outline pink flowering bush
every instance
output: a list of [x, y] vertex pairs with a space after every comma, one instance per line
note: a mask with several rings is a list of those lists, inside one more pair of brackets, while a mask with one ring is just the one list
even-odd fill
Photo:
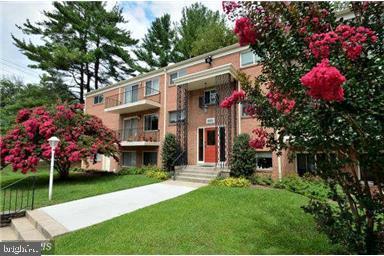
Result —
[[30, 171], [34, 172], [40, 160], [50, 161], [51, 153], [51, 148], [47, 140], [54, 135], [59, 138], [60, 142], [55, 151], [55, 157], [56, 161], [55, 166], [61, 177], [67, 177], [71, 164], [82, 160], [87, 163], [89, 159], [93, 159], [96, 153], [103, 154], [117, 158], [118, 142], [113, 131], [104, 126], [101, 120], [96, 117], [84, 114], [82, 104], [68, 105], [64, 104], [56, 106], [54, 109], [47, 109], [43, 107], [38, 107], [31, 109], [24, 109], [20, 110], [16, 118], [16, 124], [14, 128], [8, 131], [6, 135], [1, 138], [0, 143], [2, 166], [11, 165], [14, 171], [20, 170], [23, 173]]
[[236, 20], [235, 25], [234, 33], [238, 36], [240, 45], [242, 46], [250, 44], [254, 44], [256, 41], [256, 33], [250, 19], [245, 17], [243, 17]]
[[322, 99], [328, 101], [344, 101], [344, 91], [341, 86], [347, 79], [342, 75], [338, 69], [330, 65], [328, 59], [323, 59], [321, 63], [320, 63], [309, 72], [303, 76], [300, 80], [303, 85], [309, 88], [308, 93], [310, 96], [316, 99]]
[[232, 95], [226, 98], [221, 102], [220, 107], [225, 108], [231, 108], [234, 104], [239, 103], [245, 99], [245, 92], [242, 90], [238, 90], [240, 91], [233, 91]]
[[[255, 130], [249, 144], [253, 148], [259, 149], [267, 147], [278, 153], [287, 153], [289, 158], [294, 159], [296, 152], [306, 152], [315, 157], [315, 168], [312, 172], [321, 177], [330, 189], [333, 203], [312, 198], [304, 209], [313, 215], [320, 230], [327, 234], [330, 240], [341, 245], [349, 254], [384, 254], [384, 227], [382, 217], [384, 213], [384, 146], [383, 142], [384, 126], [384, 86], [383, 58], [384, 46], [384, 6], [382, 2], [345, 2], [348, 8], [342, 12], [336, 9], [338, 2], [259, 2], [239, 1], [235, 8], [225, 8], [229, 18], [235, 23], [235, 31], [241, 45], [248, 45], [261, 58], [262, 70], [261, 74], [247, 74], [255, 78], [253, 83], [246, 75], [239, 73], [239, 80], [245, 93], [241, 102], [246, 102], [250, 107], [251, 117], [255, 118], [262, 126]], [[221, 102], [221, 107], [232, 108], [237, 101], [230, 97]], [[273, 132], [267, 134], [263, 128], [270, 128]]]

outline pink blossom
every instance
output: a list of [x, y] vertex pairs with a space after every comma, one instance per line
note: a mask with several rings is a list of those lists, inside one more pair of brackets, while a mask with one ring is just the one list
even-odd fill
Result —
[[309, 89], [308, 94], [316, 99], [321, 99], [327, 101], [344, 101], [344, 91], [341, 86], [347, 79], [340, 73], [338, 69], [330, 65], [328, 60], [325, 59], [315, 67], [301, 78], [301, 83]]
[[242, 18], [237, 19], [235, 23], [235, 27], [234, 32], [238, 37], [240, 45], [242, 46], [250, 44], [255, 44], [256, 40], [256, 33], [253, 25], [250, 19], [246, 17], [242, 17]]

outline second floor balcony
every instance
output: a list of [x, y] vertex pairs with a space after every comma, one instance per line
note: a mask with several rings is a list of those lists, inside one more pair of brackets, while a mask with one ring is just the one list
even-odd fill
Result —
[[158, 146], [160, 145], [160, 141], [159, 130], [147, 131], [142, 130], [144, 129], [136, 128], [129, 128], [125, 129], [117, 130], [117, 134], [120, 141], [121, 146]]
[[135, 85], [123, 89], [123, 91], [117, 94], [105, 98], [105, 112], [108, 112], [122, 114], [137, 112], [142, 111], [153, 109], [160, 108], [161, 104], [160, 103], [161, 96], [160, 91], [154, 88], [150, 87], [139, 87]]

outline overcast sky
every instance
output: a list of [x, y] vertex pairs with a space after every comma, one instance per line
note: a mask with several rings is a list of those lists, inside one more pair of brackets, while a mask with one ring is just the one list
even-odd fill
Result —
[[[14, 1], [4, 2], [0, 1], [0, 56], [0, 77], [7, 76], [15, 76], [22, 79], [25, 82], [38, 82], [40, 71], [36, 69], [32, 69], [27, 66], [32, 63], [20, 52], [18, 48], [13, 45], [11, 34], [15, 35], [18, 38], [22, 38], [29, 39], [29, 37], [25, 37], [14, 24], [22, 25], [27, 18], [33, 22], [42, 20], [43, 16], [42, 12], [45, 10], [52, 10], [52, 1]], [[123, 9], [124, 16], [129, 22], [125, 25], [127, 29], [131, 31], [134, 38], [139, 39], [143, 37], [151, 23], [155, 18], [165, 13], [170, 13], [173, 22], [180, 20], [182, 8], [191, 4], [196, 1], [108, 1], [107, 7], [110, 8], [116, 3], [120, 5]], [[199, 1], [213, 10], [221, 10], [221, 1]], [[31, 38], [35, 42], [39, 42], [38, 38]]]

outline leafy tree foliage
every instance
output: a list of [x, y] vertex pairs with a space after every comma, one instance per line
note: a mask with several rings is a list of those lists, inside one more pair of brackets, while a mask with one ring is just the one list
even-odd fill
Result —
[[[383, 28], [384, 6], [382, 2], [354, 2], [347, 5], [355, 17], [351, 19], [338, 18], [334, 11], [334, 5], [329, 2], [308, 3], [302, 2], [259, 2], [238, 2], [224, 5], [231, 18], [236, 19], [235, 31], [242, 45], [250, 44], [251, 48], [263, 59], [263, 71], [253, 85], [245, 74], [240, 74], [241, 82], [246, 94], [245, 100], [250, 106], [248, 113], [260, 120], [263, 127], [273, 128], [276, 133], [270, 133], [267, 138], [263, 138], [271, 148], [279, 152], [284, 149], [290, 149], [291, 154], [295, 151], [305, 151], [316, 156], [316, 173], [330, 186], [332, 202], [313, 199], [305, 209], [314, 215], [319, 227], [335, 242], [342, 244], [353, 253], [375, 254], [384, 252], [384, 169], [384, 146], [383, 142], [384, 126], [384, 90], [383, 86], [384, 74], [383, 70], [384, 32]], [[266, 87], [270, 92], [265, 93]]]
[[165, 135], [165, 138], [162, 147], [162, 157], [163, 169], [168, 170], [166, 171], [171, 171], [172, 165], [173, 163], [180, 153], [180, 146], [174, 134], [169, 133]]
[[118, 149], [118, 142], [114, 132], [103, 125], [100, 119], [90, 115], [84, 114], [83, 105], [78, 103], [73, 105], [64, 104], [49, 108], [41, 107], [20, 110], [16, 118], [16, 123], [13, 129], [8, 131], [6, 135], [0, 139], [1, 157], [1, 166], [12, 165], [14, 171], [20, 170], [24, 173], [30, 171], [34, 171], [40, 160], [50, 161], [51, 153], [51, 149], [47, 140], [52, 136], [58, 137], [61, 140], [55, 150], [55, 167], [62, 179], [68, 176], [70, 167], [72, 163], [82, 160], [87, 163], [91, 159], [98, 153], [114, 157], [117, 161]]
[[136, 44], [136, 40], [132, 39], [129, 31], [123, 29], [117, 24], [126, 23], [122, 15], [122, 10], [116, 6], [110, 11], [106, 11], [104, 2], [54, 2], [54, 11], [44, 11], [45, 20], [34, 24], [27, 20], [23, 25], [18, 27], [25, 35], [40, 36], [45, 43], [40, 46], [12, 36], [15, 44], [29, 59], [38, 63], [29, 67], [42, 69], [50, 74], [58, 72], [75, 83], [79, 94], [78, 98], [83, 104], [84, 92], [88, 92], [93, 88], [97, 89], [102, 84], [107, 83], [109, 79], [120, 80], [132, 74], [133, 61], [125, 48]]
[[234, 177], [250, 177], [254, 172], [256, 165], [256, 150], [249, 145], [250, 139], [249, 134], [240, 134], [235, 138], [232, 150], [232, 154], [230, 164], [230, 175]]
[[180, 58], [179, 54], [175, 51], [176, 32], [171, 23], [171, 18], [169, 14], [165, 14], [162, 16], [157, 18], [152, 22], [151, 26], [148, 31], [144, 37], [143, 41], [139, 48], [134, 51], [139, 61], [143, 61], [149, 68], [137, 65], [136, 69], [141, 72], [146, 72], [150, 70], [167, 66], [169, 63], [173, 63], [178, 62]]
[[195, 3], [190, 6], [183, 8], [181, 21], [177, 29], [180, 37], [177, 43], [176, 48], [181, 55], [183, 59], [187, 59], [197, 55], [205, 53], [234, 43], [234, 39], [231, 32], [226, 26], [224, 17], [220, 15], [218, 11], [212, 11], [200, 3]]
[[24, 108], [30, 108], [40, 106], [51, 106], [57, 104], [58, 101], [63, 101], [71, 102], [75, 101], [75, 96], [69, 91], [67, 87], [60, 78], [48, 76], [43, 76], [40, 84], [25, 84], [21, 81], [16, 79], [10, 79], [4, 78], [0, 80], [0, 95], [1, 99], [0, 104], [0, 114], [1, 118], [0, 123], [1, 134], [3, 134], [7, 131], [14, 125], [16, 117], [18, 111]]

